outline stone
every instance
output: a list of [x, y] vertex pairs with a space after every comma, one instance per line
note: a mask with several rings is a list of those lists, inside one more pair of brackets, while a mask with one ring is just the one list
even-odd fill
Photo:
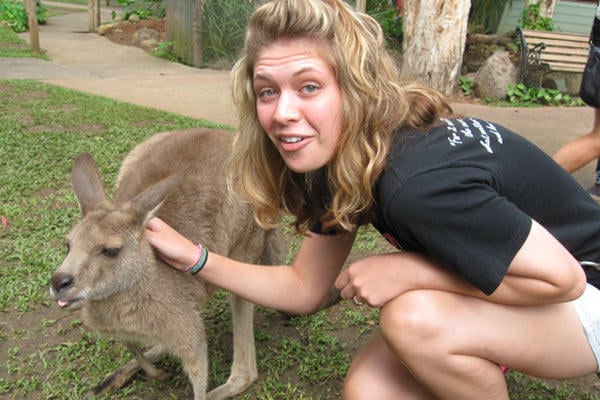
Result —
[[132, 39], [132, 43], [137, 46], [143, 43], [148, 43], [148, 41], [153, 41], [158, 43], [159, 39], [159, 32], [150, 28], [144, 27], [139, 29], [133, 34]]
[[140, 47], [145, 48], [143, 49], [155, 50], [158, 48], [159, 42], [158, 40], [152, 39], [145, 39], [140, 42]]
[[106, 32], [112, 29], [117, 25], [113, 23], [106, 23], [108, 24], [103, 24], [99, 26], [97, 31], [99, 35], [105, 35]]
[[518, 70], [511, 60], [507, 51], [499, 50], [490, 56], [479, 69], [475, 76], [474, 84], [479, 97], [486, 99], [503, 99], [507, 96], [509, 84], [515, 85], [517, 81], [517, 76]]

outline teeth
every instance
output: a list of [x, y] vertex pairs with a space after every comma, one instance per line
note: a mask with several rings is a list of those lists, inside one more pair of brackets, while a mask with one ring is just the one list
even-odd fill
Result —
[[291, 144], [292, 143], [296, 143], [302, 140], [302, 138], [296, 137], [286, 137], [288, 138], [283, 138], [281, 139], [283, 142]]

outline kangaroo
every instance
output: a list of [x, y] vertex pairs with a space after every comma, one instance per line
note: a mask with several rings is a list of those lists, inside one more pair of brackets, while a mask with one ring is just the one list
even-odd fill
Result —
[[[250, 207], [227, 192], [225, 173], [233, 133], [210, 129], [191, 129], [157, 134], [138, 145], [124, 160], [118, 176], [113, 203], [107, 200], [96, 163], [90, 155], [83, 153], [74, 162], [71, 179], [83, 218], [66, 237], [68, 254], [51, 279], [50, 297], [64, 310], [80, 310], [85, 326], [123, 341], [135, 357], [131, 362], [104, 378], [91, 394], [98, 395], [119, 388], [141, 369], [153, 378], [166, 379], [170, 376], [152, 364], [168, 353], [178, 357], [193, 386], [194, 400], [223, 399], [242, 393], [257, 377], [253, 328], [253, 304], [231, 294], [234, 350], [231, 372], [227, 382], [207, 393], [207, 341], [201, 311], [215, 289], [199, 277], [175, 270], [156, 257], [144, 234], [145, 223], [154, 216], [158, 216], [194, 242], [201, 243], [211, 251], [245, 262], [272, 265], [284, 262], [285, 248], [280, 230], [263, 230], [256, 224]], [[152, 346], [143, 353], [138, 344]]]

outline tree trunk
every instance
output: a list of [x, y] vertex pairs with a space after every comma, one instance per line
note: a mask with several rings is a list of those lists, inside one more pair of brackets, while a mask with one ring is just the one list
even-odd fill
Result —
[[193, 67], [203, 67], [203, 42], [202, 35], [203, 25], [203, 21], [205, 9], [205, 0], [196, 0], [193, 11], [192, 35], [193, 51]]
[[100, 13], [100, 0], [88, 0], [88, 32], [96, 32], [99, 27], [101, 22]]
[[408, 80], [416, 80], [426, 85], [434, 88], [447, 95], [452, 94], [457, 86], [460, 74], [466, 38], [469, 11], [471, 4], [471, 0], [404, 0], [403, 5], [404, 16], [403, 21], [404, 35], [403, 50], [402, 77]]
[[366, 12], [366, 0], [357, 0], [356, 3], [356, 9], [359, 11], [364, 12], [362, 13]]
[[172, 43], [173, 54], [183, 63], [197, 67], [203, 66], [203, 53], [202, 26], [205, 9], [205, 0], [166, 0], [166, 41]]
[[24, 4], [28, 15], [28, 27], [30, 35], [30, 41], [31, 49], [34, 54], [40, 54], [39, 29], [38, 25], [36, 0], [25, 0]]

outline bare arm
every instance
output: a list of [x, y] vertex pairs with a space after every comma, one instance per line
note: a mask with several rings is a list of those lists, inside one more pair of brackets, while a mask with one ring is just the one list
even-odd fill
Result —
[[[261, 266], [242, 263], [210, 252], [206, 265], [198, 275], [202, 279], [232, 292], [255, 303], [271, 308], [296, 313], [307, 313], [316, 309], [329, 292], [350, 251], [356, 234], [335, 235], [331, 236], [310, 234], [303, 241], [295, 260], [291, 266]], [[196, 245], [179, 234], [159, 219], [153, 219], [148, 223], [147, 237], [152, 246], [156, 249], [160, 257], [175, 268], [182, 270], [194, 263], [197, 256]]]
[[585, 284], [585, 274], [576, 260], [549, 232], [533, 220], [532, 227], [527, 238], [509, 266], [507, 274], [492, 296], [487, 296], [471, 285], [463, 278], [423, 255], [412, 253], [394, 253], [369, 257], [352, 265], [340, 275], [336, 281], [336, 286], [341, 289], [343, 298], [350, 298], [356, 294], [373, 306], [382, 306], [390, 300], [409, 290], [428, 289], [450, 291], [505, 304], [524, 305], [533, 305], [562, 302], [577, 298], [583, 291]]

